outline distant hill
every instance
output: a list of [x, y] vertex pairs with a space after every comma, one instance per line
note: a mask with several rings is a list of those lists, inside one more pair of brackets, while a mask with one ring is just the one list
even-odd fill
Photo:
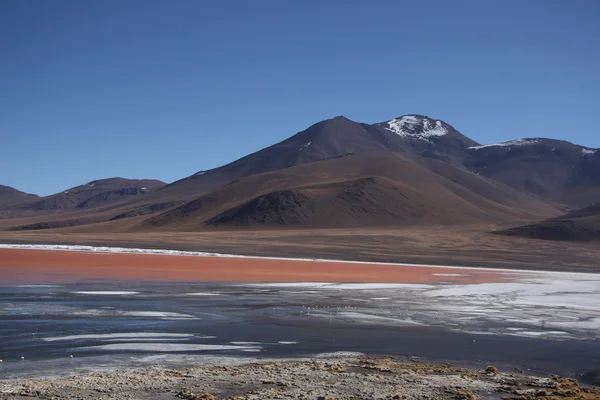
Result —
[[0, 206], [12, 203], [25, 201], [34, 199], [39, 197], [37, 195], [25, 193], [9, 186], [0, 185]]
[[110, 178], [92, 181], [86, 184], [71, 188], [62, 192], [53, 195], [42, 197], [38, 197], [21, 202], [17, 204], [13, 204], [10, 210], [13, 215], [24, 214], [39, 213], [38, 214], [90, 209], [103, 206], [109, 204], [119, 202], [137, 195], [145, 194], [162, 187], [166, 185], [165, 183], [157, 180], [136, 180], [121, 178]]
[[494, 233], [510, 236], [516, 236], [548, 240], [579, 241], [600, 240], [600, 203], [593, 205], [580, 210], [573, 211], [561, 216], [545, 220], [538, 223], [518, 227], [500, 231]]

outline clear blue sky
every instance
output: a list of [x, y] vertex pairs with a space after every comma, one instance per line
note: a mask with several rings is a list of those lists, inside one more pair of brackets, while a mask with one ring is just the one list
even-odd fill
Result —
[[592, 147], [600, 147], [600, 0], [484, 0], [463, 1], [337, 0], [276, 1], [142, 0], [65, 1], [1, 0], [0, 9], [0, 183], [44, 195], [104, 177], [157, 178], [168, 182], [227, 162], [281, 140], [321, 120], [341, 115], [360, 122], [379, 122], [408, 113], [418, 113], [445, 120], [466, 135], [484, 144], [524, 137], [557, 137]]

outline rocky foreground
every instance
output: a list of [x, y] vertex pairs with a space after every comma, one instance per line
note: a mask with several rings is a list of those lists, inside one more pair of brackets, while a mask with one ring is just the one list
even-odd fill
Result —
[[600, 399], [600, 389], [580, 387], [576, 381], [559, 377], [545, 378], [500, 371], [492, 365], [481, 371], [476, 371], [444, 365], [429, 365], [398, 358], [346, 358], [326, 361], [286, 361], [257, 363], [234, 366], [206, 366], [177, 370], [156, 367], [144, 370], [86, 375], [57, 380], [36, 380], [0, 382], [0, 399], [26, 398], [31, 399], [186, 399], [190, 400], [233, 399], [412, 399], [537, 399], [541, 400], [558, 399]]

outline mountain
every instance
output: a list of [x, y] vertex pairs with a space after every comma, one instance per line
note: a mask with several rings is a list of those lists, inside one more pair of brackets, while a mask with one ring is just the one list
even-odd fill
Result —
[[377, 151], [407, 152], [445, 160], [456, 160], [465, 154], [466, 148], [478, 144], [461, 134], [452, 127], [444, 122], [419, 115], [409, 115], [374, 125], [354, 122], [342, 116], [319, 122], [285, 140], [218, 168], [202, 171], [174, 183], [157, 192], [156, 197], [168, 198], [174, 193], [192, 198], [240, 178], [299, 165], [362, 152]]
[[542, 198], [572, 207], [583, 207], [600, 200], [600, 151], [577, 145], [565, 141], [540, 138], [534, 138], [510, 141], [498, 144], [468, 147], [464, 166], [484, 176], [495, 180], [517, 189], [532, 193]]
[[573, 211], [561, 216], [545, 220], [538, 223], [518, 227], [500, 231], [494, 233], [510, 236], [516, 236], [549, 240], [579, 241], [600, 240], [600, 202], [593, 205], [579, 210]]
[[19, 203], [13, 204], [10, 210], [13, 215], [32, 213], [62, 212], [72, 210], [85, 210], [103, 206], [109, 204], [119, 202], [137, 195], [145, 194], [162, 187], [166, 185], [165, 183], [157, 180], [136, 180], [121, 178], [107, 178], [109, 179], [95, 180], [83, 185], [77, 186], [56, 194]]
[[0, 185], [0, 206], [12, 203], [25, 201], [37, 198], [37, 195], [25, 193], [18, 190], [14, 188], [8, 186]]
[[195, 230], [219, 227], [273, 227], [277, 226], [300, 227], [345, 227], [396, 226], [416, 224], [450, 224], [487, 221], [492, 222], [529, 219], [539, 216], [557, 215], [556, 209], [536, 199], [458, 167], [440, 161], [407, 154], [384, 151], [372, 151], [342, 157], [338, 157], [246, 177], [144, 221], [137, 229], [185, 230]]
[[568, 208], [579, 208], [600, 200], [600, 151], [563, 141], [550, 139], [524, 139], [489, 145], [481, 145], [464, 135], [447, 123], [423, 115], [411, 114], [374, 124], [357, 123], [341, 116], [317, 123], [285, 140], [221, 167], [199, 172], [165, 187], [152, 196], [159, 202], [172, 201], [174, 197], [190, 200], [238, 179], [253, 175], [327, 159], [377, 150], [413, 154], [423, 157], [441, 160], [467, 169], [516, 189], [528, 192], [546, 201], [554, 202]]
[[[45, 229], [112, 221], [111, 225], [158, 229], [201, 229], [220, 226], [284, 225], [295, 224], [310, 226], [349, 226], [410, 223], [458, 223], [462, 221], [507, 221], [516, 217], [527, 219], [549, 217], [557, 214], [556, 206], [566, 209], [585, 206], [600, 200], [600, 152], [564, 141], [548, 139], [524, 139], [492, 145], [482, 145], [465, 136], [449, 124], [423, 115], [411, 114], [374, 124], [358, 123], [341, 116], [319, 122], [287, 139], [220, 167], [199, 172], [168, 185], [158, 181], [135, 181], [118, 178], [96, 181], [51, 196], [9, 205], [10, 216], [37, 216], [12, 227], [27, 229]], [[451, 203], [463, 195], [467, 197], [466, 203]], [[270, 206], [282, 213], [279, 217], [271, 215]], [[134, 225], [149, 215], [147, 223]], [[352, 192], [358, 193], [351, 200], [347, 195]], [[378, 159], [387, 160], [387, 165], [381, 165]], [[61, 214], [57, 217], [40, 216], [48, 214]], [[506, 199], [520, 199], [523, 204]], [[411, 171], [408, 175], [396, 169]]]

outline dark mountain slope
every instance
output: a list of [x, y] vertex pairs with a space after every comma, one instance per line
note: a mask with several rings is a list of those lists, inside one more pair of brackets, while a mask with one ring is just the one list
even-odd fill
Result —
[[540, 138], [519, 140], [493, 145], [472, 147], [468, 149], [468, 156], [463, 164], [468, 168], [479, 173], [484, 176], [498, 181], [517, 189], [532, 193], [542, 198], [564, 204], [573, 207], [582, 207], [600, 200], [600, 152], [564, 141]]
[[174, 183], [157, 192], [155, 196], [169, 197], [176, 193], [178, 197], [182, 195], [193, 198], [240, 178], [281, 169], [293, 166], [336, 157], [357, 152], [380, 150], [389, 150], [402, 151], [402, 147], [393, 141], [387, 139], [385, 134], [376, 129], [368, 130], [362, 125], [341, 116], [326, 121], [322, 121], [295, 135], [283, 141], [242, 158], [226, 165], [210, 170], [202, 171]]
[[495, 233], [510, 236], [516, 236], [549, 240], [577, 241], [600, 240], [600, 203], [593, 205], [580, 210], [573, 211], [564, 215], [542, 221], [538, 223], [496, 232]]
[[39, 197], [37, 195], [25, 193], [18, 190], [14, 188], [8, 186], [0, 185], [0, 206], [12, 203], [25, 201], [34, 199]]
[[206, 221], [210, 225], [232, 225], [237, 226], [241, 225], [272, 224], [288, 225], [295, 224], [300, 224], [308, 220], [315, 214], [314, 201], [302, 192], [297, 190], [282, 190], [259, 196], [239, 206], [228, 210]]
[[369, 152], [306, 164], [240, 179], [206, 195], [147, 220], [138, 229], [196, 230], [218, 225], [265, 225], [292, 224], [296, 226], [327, 227], [412, 224], [423, 223], [439, 224], [482, 221], [503, 221], [518, 218], [533, 218], [537, 215], [551, 216], [557, 213], [554, 208], [528, 196], [464, 170], [439, 161], [391, 152]]

